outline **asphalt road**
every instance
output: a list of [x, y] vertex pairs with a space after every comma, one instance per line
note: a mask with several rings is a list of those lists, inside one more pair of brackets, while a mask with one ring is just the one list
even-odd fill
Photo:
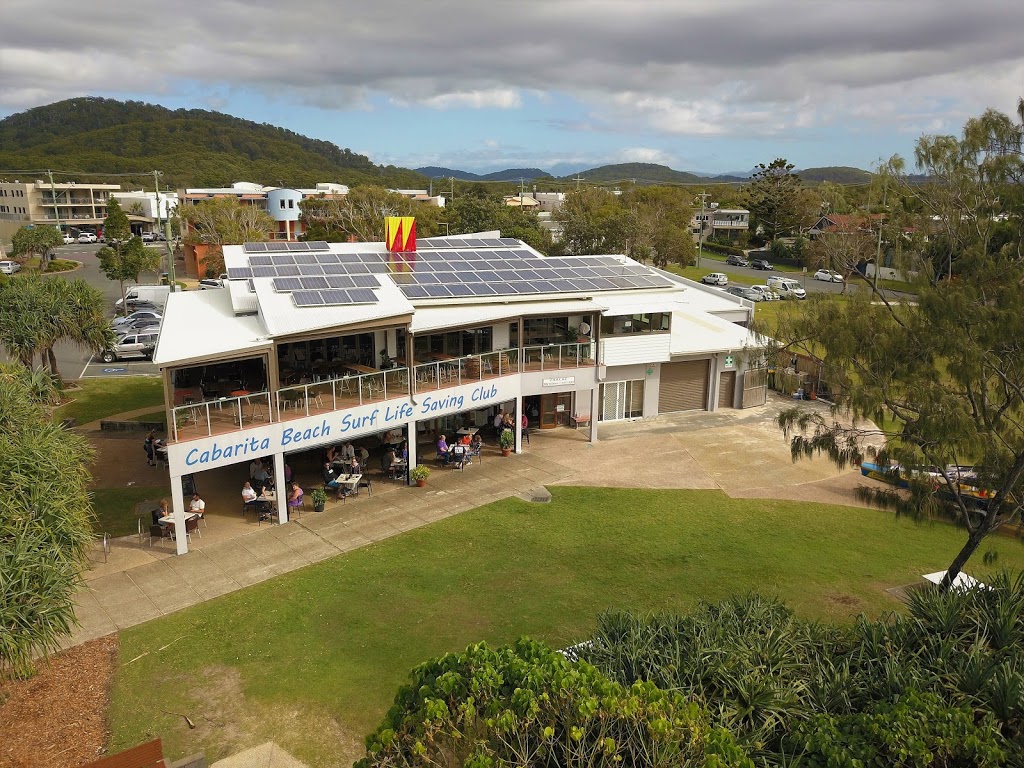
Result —
[[[844, 287], [843, 283], [832, 283], [813, 279], [813, 271], [803, 274], [798, 272], [757, 270], [749, 267], [740, 267], [727, 264], [724, 260], [720, 261], [714, 258], [710, 258], [705, 254], [701, 262], [701, 269], [721, 272], [727, 275], [742, 275], [757, 280], [756, 284], [765, 284], [769, 276], [781, 276], [794, 279], [801, 283], [807, 292], [826, 293], [841, 293]], [[887, 298], [897, 300], [905, 298], [904, 294], [891, 291], [882, 291]], [[854, 278], [849, 288], [866, 287], [866, 283], [858, 278]], [[734, 283], [739, 286], [745, 283]]]

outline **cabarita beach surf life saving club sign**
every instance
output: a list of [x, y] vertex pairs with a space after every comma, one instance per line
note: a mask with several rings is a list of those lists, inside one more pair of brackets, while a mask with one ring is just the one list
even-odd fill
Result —
[[515, 398], [518, 393], [518, 377], [507, 378], [453, 388], [443, 392], [417, 395], [414, 400], [408, 396], [319, 415], [269, 424], [224, 435], [186, 441], [168, 446], [168, 459], [171, 476], [211, 469], [282, 452], [299, 451], [388, 430], [415, 420], [431, 419], [501, 403]]

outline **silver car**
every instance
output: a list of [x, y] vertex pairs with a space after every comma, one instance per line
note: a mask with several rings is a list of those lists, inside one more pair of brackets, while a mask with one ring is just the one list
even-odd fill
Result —
[[135, 358], [144, 359], [151, 358], [155, 349], [159, 335], [159, 329], [147, 330], [127, 334], [119, 339], [113, 346], [101, 353], [101, 360], [107, 364], [118, 360]]

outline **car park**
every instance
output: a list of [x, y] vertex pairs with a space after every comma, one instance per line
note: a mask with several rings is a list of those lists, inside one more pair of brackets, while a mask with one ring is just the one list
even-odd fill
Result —
[[772, 271], [774, 268], [772, 264], [765, 259], [758, 258], [752, 260], [750, 266], [754, 269], [762, 270], [767, 271]]
[[844, 279], [843, 276], [836, 272], [825, 269], [820, 269], [814, 273], [813, 278], [821, 281], [837, 283], [843, 283]]
[[756, 285], [748, 287], [750, 290], [759, 293], [761, 296], [763, 301], [776, 301], [781, 300], [780, 295], [766, 285]]
[[68, 233], [63, 234], [63, 244], [66, 245], [74, 244], [76, 242], [76, 238]]
[[5, 274], [12, 275], [21, 270], [21, 264], [15, 261], [5, 260], [0, 262], [0, 273]]
[[742, 267], [749, 267], [749, 262], [743, 257], [735, 254], [731, 254], [726, 258], [726, 263], [730, 265]]
[[125, 317], [117, 317], [111, 322], [115, 327], [127, 325], [138, 320], [146, 319], [159, 321], [163, 318], [159, 311], [146, 309], [133, 312]]
[[78, 235], [77, 242], [83, 244], [89, 244], [97, 242], [97, 238], [96, 234], [87, 232], [82, 232]]
[[115, 344], [101, 353], [101, 361], [109, 363], [124, 359], [146, 359], [151, 358], [156, 346], [159, 334], [158, 329], [130, 333], [121, 337]]
[[207, 278], [199, 281], [198, 288], [201, 290], [216, 289], [225, 287], [224, 281], [220, 279]]
[[755, 302], [759, 302], [765, 299], [764, 298], [761, 293], [757, 292], [746, 286], [733, 286], [726, 289], [726, 292], [732, 295]]

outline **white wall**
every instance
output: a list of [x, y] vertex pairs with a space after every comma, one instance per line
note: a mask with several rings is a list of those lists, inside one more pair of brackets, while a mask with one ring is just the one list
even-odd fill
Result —
[[607, 366], [612, 366], [666, 361], [670, 360], [671, 342], [671, 333], [653, 333], [651, 334], [635, 334], [623, 336], [606, 337], [600, 340], [601, 347], [600, 362]]

